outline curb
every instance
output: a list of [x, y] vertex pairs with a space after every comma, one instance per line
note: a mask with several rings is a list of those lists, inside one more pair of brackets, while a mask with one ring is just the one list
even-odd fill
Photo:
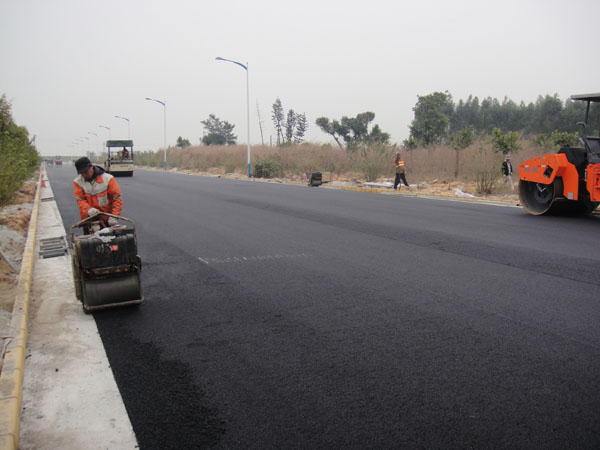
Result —
[[30, 219], [25, 249], [23, 255], [17, 287], [17, 291], [10, 326], [10, 336], [6, 336], [10, 341], [5, 350], [4, 364], [0, 378], [0, 449], [10, 449], [14, 450], [18, 449], [19, 427], [19, 420], [22, 401], [22, 393], [25, 357], [27, 340], [29, 307], [31, 284], [33, 268], [39, 206], [41, 182], [44, 174], [40, 171], [33, 207]]

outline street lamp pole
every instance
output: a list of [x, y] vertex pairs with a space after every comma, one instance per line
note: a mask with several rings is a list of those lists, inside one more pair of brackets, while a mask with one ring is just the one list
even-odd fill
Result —
[[241, 67], [246, 71], [247, 79], [247, 156], [248, 166], [247, 164], [248, 178], [252, 177], [251, 176], [251, 166], [250, 135], [250, 117], [249, 110], [250, 112], [249, 103], [249, 74], [248, 63], [244, 64], [236, 61], [227, 59], [219, 57], [214, 58], [219, 61], [224, 61], [233, 63]]
[[[99, 127], [103, 128], [108, 130], [109, 136], [109, 140], [111, 140], [111, 128], [106, 126], [100, 125]], [[106, 146], [106, 140], [105, 142], [105, 148]]]
[[128, 137], [129, 141], [131, 139], [130, 134], [130, 120], [128, 118], [116, 115], [113, 117], [118, 118], [128, 121]]
[[162, 101], [146, 97], [145, 99], [149, 101], [153, 101], [158, 103], [162, 105], [164, 110], [164, 170], [166, 171], [167, 167], [166, 152], [167, 152], [166, 139], [166, 101]]
[[88, 132], [88, 134], [90, 134], [96, 136], [96, 151], [98, 151], [98, 136], [97, 134], [92, 132]]
[[109, 140], [111, 140], [111, 128], [109, 127], [100, 125], [99, 127], [103, 128], [108, 130], [109, 136]]
[[82, 139], [86, 139], [87, 141], [87, 153], [91, 152], [90, 151], [89, 146], [89, 140], [90, 138], [86, 136], [82, 137]]

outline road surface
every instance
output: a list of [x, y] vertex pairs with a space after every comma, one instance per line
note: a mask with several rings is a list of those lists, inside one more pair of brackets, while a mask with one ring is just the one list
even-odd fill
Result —
[[[194, 448], [226, 449], [569, 448], [600, 448], [600, 218], [531, 217], [518, 208], [260, 182], [137, 170], [132, 178], [117, 178], [124, 195], [124, 215], [137, 221], [145, 303], [142, 307], [98, 312], [94, 315], [141, 449]], [[48, 168], [48, 174], [66, 227], [79, 220], [70, 184], [76, 173], [71, 167]]]

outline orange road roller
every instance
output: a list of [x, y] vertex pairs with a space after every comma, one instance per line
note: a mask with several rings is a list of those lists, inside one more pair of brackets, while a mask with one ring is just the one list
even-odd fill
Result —
[[583, 101], [587, 102], [585, 121], [577, 123], [583, 127], [579, 140], [582, 147], [564, 147], [556, 154], [550, 154], [532, 158], [519, 165], [519, 193], [520, 203], [527, 212], [534, 215], [555, 214], [590, 214], [600, 203], [600, 136], [587, 136], [587, 128], [591, 103], [600, 103], [600, 93], [570, 96], [572, 100]]

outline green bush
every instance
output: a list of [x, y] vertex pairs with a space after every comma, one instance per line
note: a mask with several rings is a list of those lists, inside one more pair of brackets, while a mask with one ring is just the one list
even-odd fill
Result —
[[23, 184], [27, 179], [31, 178], [40, 165], [41, 159], [34, 145], [31, 144], [29, 138], [26, 128], [16, 125], [13, 120], [10, 110], [11, 106], [4, 95], [0, 99], [0, 206], [10, 202], [15, 192], [21, 188]]
[[277, 155], [271, 155], [263, 158], [258, 158], [254, 166], [254, 177], [261, 178], [269, 178], [282, 177], [284, 172], [283, 165], [279, 156]]
[[578, 143], [578, 134], [576, 133], [561, 132], [557, 131], [553, 131], [551, 134], [550, 139], [553, 145], [558, 148], [565, 147], [576, 146]]
[[495, 152], [502, 152], [503, 155], [506, 155], [510, 153], [514, 153], [518, 152], [521, 148], [520, 139], [520, 133], [512, 131], [508, 131], [504, 133], [498, 128], [494, 128], [491, 134], [492, 142], [492, 146]]

